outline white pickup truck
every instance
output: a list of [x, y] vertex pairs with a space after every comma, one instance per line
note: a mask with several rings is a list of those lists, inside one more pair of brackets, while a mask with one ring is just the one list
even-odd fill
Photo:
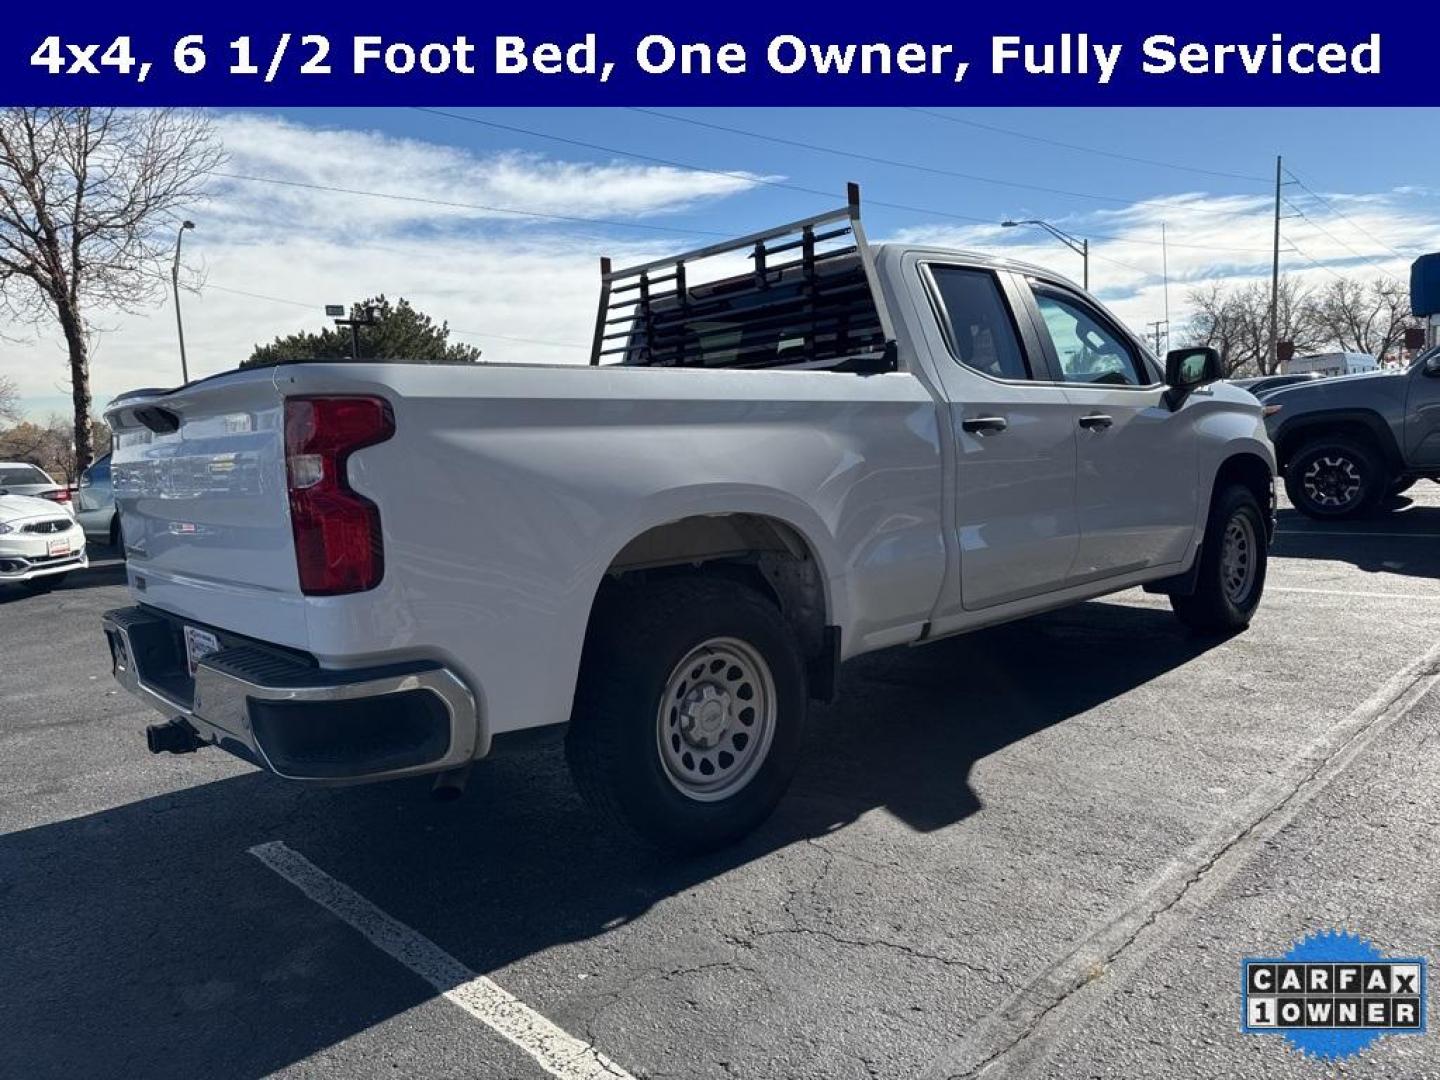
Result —
[[[131, 392], [107, 406], [132, 605], [104, 617], [117, 679], [171, 719], [147, 730], [152, 750], [182, 752], [213, 743], [289, 780], [336, 783], [436, 774], [436, 791], [458, 794], [474, 762], [502, 749], [562, 735], [573, 774], [592, 804], [658, 846], [695, 851], [732, 841], [761, 822], [781, 797], [796, 765], [809, 699], [833, 696], [841, 661], [872, 650], [933, 640], [1140, 585], [1169, 595], [1177, 616], [1203, 633], [1244, 628], [1261, 598], [1272, 526], [1274, 455], [1255, 398], [1222, 382], [1212, 349], [1172, 351], [1163, 370], [1142, 343], [1085, 293], [1047, 271], [977, 254], [865, 242], [854, 188], [846, 208], [653, 264], [603, 273], [591, 366], [308, 363], [226, 373], [172, 390]], [[696, 267], [719, 265], [720, 276], [701, 284]]]

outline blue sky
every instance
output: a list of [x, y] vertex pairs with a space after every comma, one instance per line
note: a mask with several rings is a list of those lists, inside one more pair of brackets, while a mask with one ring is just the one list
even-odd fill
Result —
[[[841, 201], [845, 180], [861, 182], [870, 237], [1001, 248], [1080, 278], [1079, 258], [1035, 230], [1001, 230], [993, 224], [1007, 217], [1042, 217], [1092, 241], [1091, 287], [1136, 329], [1168, 312], [1178, 332], [1188, 290], [1212, 279], [1233, 284], [1268, 276], [1275, 153], [1304, 184], [1285, 188], [1284, 265], [1317, 286], [1337, 275], [1403, 274], [1412, 255], [1440, 248], [1440, 112], [1419, 110], [951, 110], [966, 125], [907, 110], [657, 110], [713, 125], [707, 128], [630, 110], [446, 110], [499, 124], [612, 148], [613, 152], [401, 108], [216, 113], [216, 125], [232, 156], [227, 172], [268, 181], [218, 178], [211, 198], [191, 211], [199, 227], [186, 237], [186, 262], [199, 289], [182, 295], [192, 372], [203, 374], [233, 366], [258, 341], [322, 322], [321, 306], [379, 292], [408, 296], [498, 360], [580, 361], [590, 332], [598, 254], [646, 257], [812, 213]], [[99, 314], [102, 333], [94, 365], [97, 402], [130, 386], [174, 381], [173, 311], [167, 304], [149, 312]], [[18, 346], [0, 341], [0, 372], [19, 380], [29, 412], [38, 415], [67, 406], [60, 353], [51, 336]], [[483, 206], [637, 223], [642, 229], [528, 218], [477, 209]], [[904, 168], [717, 130], [715, 125], [924, 167]], [[306, 184], [409, 196], [417, 202], [321, 191]], [[1063, 148], [1043, 139], [1090, 147], [1106, 154]], [[1159, 240], [1162, 221], [1170, 244], [1163, 261]], [[919, 211], [882, 208], [877, 202], [903, 203]]]

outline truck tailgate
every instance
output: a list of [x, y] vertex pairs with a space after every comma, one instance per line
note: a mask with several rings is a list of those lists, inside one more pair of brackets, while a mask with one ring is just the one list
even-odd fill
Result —
[[303, 648], [306, 627], [289, 517], [284, 448], [284, 407], [269, 370], [238, 372], [172, 391], [127, 396], [112, 403], [106, 415], [115, 433], [112, 473], [116, 502], [120, 512], [131, 585], [141, 600], [201, 621]]

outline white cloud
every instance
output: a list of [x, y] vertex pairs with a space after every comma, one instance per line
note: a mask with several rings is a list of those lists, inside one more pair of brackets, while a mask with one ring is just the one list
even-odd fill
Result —
[[[237, 236], [264, 235], [286, 220], [308, 229], [350, 234], [356, 231], [453, 228], [466, 224], [546, 225], [544, 218], [504, 212], [514, 208], [563, 217], [643, 219], [678, 212], [705, 200], [738, 194], [753, 188], [760, 177], [747, 173], [720, 174], [625, 162], [594, 163], [565, 161], [513, 150], [481, 155], [458, 147], [352, 129], [313, 128], [271, 117], [235, 114], [216, 122], [230, 158], [206, 214]], [[327, 191], [324, 187], [379, 192], [405, 198], [381, 198]], [[290, 184], [233, 179], [238, 176], [265, 177]]]

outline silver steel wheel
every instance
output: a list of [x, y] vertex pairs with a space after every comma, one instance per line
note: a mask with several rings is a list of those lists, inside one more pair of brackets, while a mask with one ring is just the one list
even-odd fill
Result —
[[1221, 583], [1226, 596], [1236, 606], [1243, 607], [1250, 597], [1256, 578], [1258, 566], [1258, 553], [1257, 536], [1251, 519], [1246, 514], [1235, 514], [1228, 522], [1223, 536], [1220, 560]]
[[1350, 505], [1359, 497], [1363, 487], [1363, 478], [1354, 460], [1342, 453], [1318, 455], [1309, 465], [1302, 478], [1302, 485], [1306, 495], [1315, 505], [1332, 509], [1339, 509]]
[[668, 780], [685, 796], [703, 803], [729, 798], [751, 781], [766, 759], [774, 734], [778, 704], [774, 680], [768, 664], [754, 648], [737, 638], [711, 638], [690, 652], [672, 671], [659, 704], [657, 716], [657, 745]]

